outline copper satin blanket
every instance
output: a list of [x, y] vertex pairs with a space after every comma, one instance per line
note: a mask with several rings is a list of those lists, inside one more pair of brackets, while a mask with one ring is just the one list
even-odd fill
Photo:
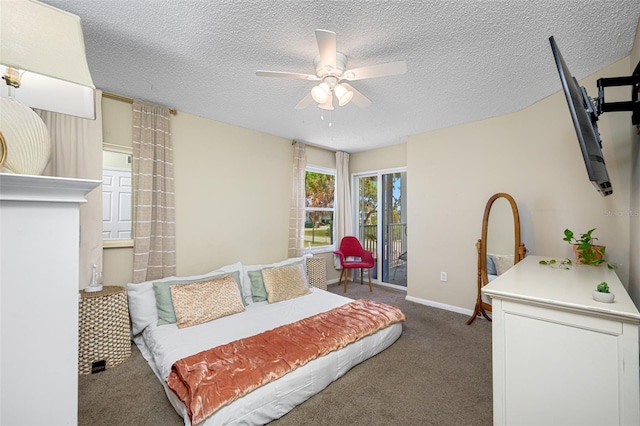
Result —
[[390, 325], [405, 320], [405, 315], [396, 307], [368, 300], [358, 300], [342, 306], [256, 335], [231, 342], [184, 358], [174, 363], [166, 383], [185, 405], [192, 424], [197, 424], [223, 406], [315, 359], [343, 347]]

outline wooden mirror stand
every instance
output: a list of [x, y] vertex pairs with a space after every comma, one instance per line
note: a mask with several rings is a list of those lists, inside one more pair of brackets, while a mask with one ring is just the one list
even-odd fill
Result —
[[[476, 244], [478, 256], [477, 265], [477, 296], [474, 311], [465, 324], [470, 325], [477, 317], [482, 316], [491, 322], [491, 317], [486, 313], [492, 310], [491, 304], [482, 298], [482, 287], [489, 283], [489, 277], [487, 271], [487, 249], [489, 221], [491, 209], [495, 201], [502, 198], [509, 202], [513, 216], [513, 248], [513, 266], [525, 257], [526, 250], [525, 246], [521, 242], [519, 213], [514, 199], [509, 194], [503, 193], [497, 193], [490, 198], [487, 203], [484, 212], [482, 226], [482, 233], [481, 237]], [[494, 229], [493, 233], [499, 231]]]

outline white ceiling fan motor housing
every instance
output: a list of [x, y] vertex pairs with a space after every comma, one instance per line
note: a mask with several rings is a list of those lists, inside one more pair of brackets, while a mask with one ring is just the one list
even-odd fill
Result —
[[347, 56], [340, 52], [336, 52], [336, 68], [334, 69], [330, 66], [323, 66], [320, 55], [316, 56], [314, 60], [314, 64], [317, 76], [322, 79], [323, 78], [330, 75], [337, 77], [340, 77], [346, 69], [347, 61]]

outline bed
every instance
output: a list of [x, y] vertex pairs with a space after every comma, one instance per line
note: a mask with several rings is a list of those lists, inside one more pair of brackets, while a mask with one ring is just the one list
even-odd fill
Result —
[[[237, 263], [200, 276], [179, 278], [173, 277], [140, 284], [128, 284], [127, 288], [132, 325], [133, 340], [161, 383], [169, 400], [177, 412], [183, 417], [185, 425], [191, 425], [190, 411], [169, 386], [167, 380], [178, 362], [196, 354], [270, 331], [336, 309], [344, 309], [352, 304], [354, 300], [309, 286], [304, 274], [305, 288], [302, 295], [281, 301], [262, 300], [254, 295], [260, 293], [254, 284], [256, 276], [263, 274], [267, 288], [267, 273], [287, 269], [305, 272], [303, 257], [268, 265], [244, 265]], [[325, 355], [314, 359], [274, 380], [262, 385], [224, 405], [200, 422], [194, 419], [194, 424], [212, 425], [235, 424], [264, 424], [283, 415], [318, 392], [343, 375], [354, 366], [382, 351], [394, 343], [402, 334], [402, 324], [400, 320]], [[169, 286], [174, 291], [205, 281], [213, 276], [234, 277], [243, 305], [242, 311], [190, 326], [180, 328], [180, 318], [174, 323], [163, 323], [160, 319], [163, 309], [158, 302], [161, 298], [156, 288], [161, 285]]]

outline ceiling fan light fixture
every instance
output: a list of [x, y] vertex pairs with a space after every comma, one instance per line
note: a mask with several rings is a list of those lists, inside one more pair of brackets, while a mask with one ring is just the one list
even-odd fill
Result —
[[323, 82], [323, 83], [313, 87], [311, 91], [311, 95], [317, 103], [322, 104], [326, 102], [329, 97], [331, 91], [330, 87], [327, 83]]
[[342, 85], [341, 84], [337, 84], [334, 89], [334, 92], [338, 101], [338, 106], [344, 106], [350, 102], [354, 95], [353, 91], [349, 90]]
[[321, 103], [318, 104], [318, 107], [324, 110], [326, 110], [330, 111], [334, 109], [333, 102], [333, 97], [331, 93], [330, 93], [325, 102]]

